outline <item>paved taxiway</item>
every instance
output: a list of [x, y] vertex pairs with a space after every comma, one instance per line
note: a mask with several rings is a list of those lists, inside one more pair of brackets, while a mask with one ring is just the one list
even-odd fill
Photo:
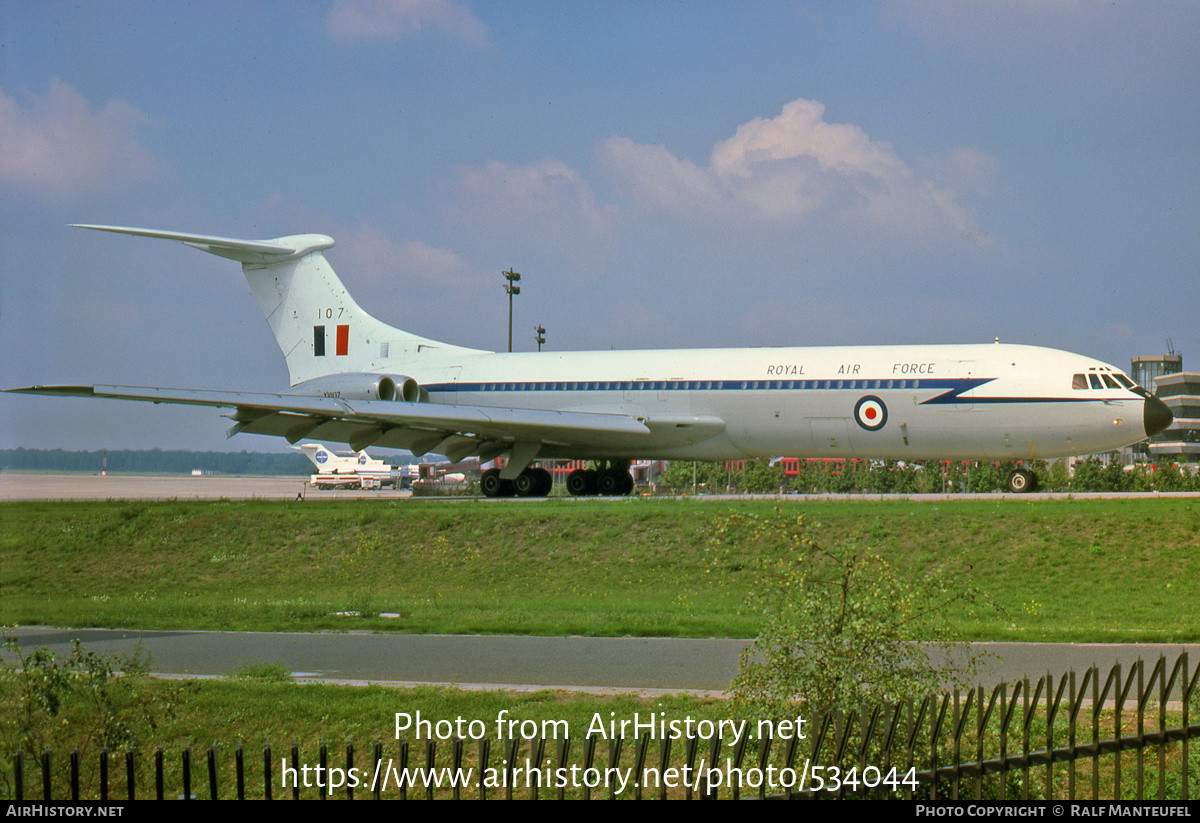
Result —
[[183, 476], [81, 475], [25, 474], [6, 472], [0, 475], [0, 500], [172, 500], [240, 499], [295, 500], [298, 496], [307, 499], [394, 499], [411, 495], [410, 491], [380, 490], [373, 491], [349, 490], [321, 491], [308, 486], [308, 477]]
[[[337, 490], [321, 491], [307, 486], [307, 477], [173, 476], [77, 475], [28, 474], [0, 472], [0, 500], [91, 500], [122, 499], [157, 500], [236, 499], [292, 500], [302, 497], [307, 500], [333, 500], [356, 499], [391, 500], [410, 497], [410, 491], [380, 490], [373, 491]], [[1035, 493], [1028, 494], [922, 494], [900, 495], [859, 494], [706, 496], [700, 499], [772, 499], [797, 502], [816, 500], [907, 500], [915, 502], [969, 499], [1023, 501], [1051, 499], [1092, 499], [1200, 497], [1200, 492], [1080, 493]], [[520, 500], [511, 498], [488, 502], [537, 502], [539, 498]], [[584, 504], [596, 498], [570, 498]], [[421, 498], [447, 500], [457, 498]]]
[[[227, 632], [205, 631], [147, 631], [23, 627], [14, 630], [23, 648], [46, 646], [60, 655], [70, 653], [72, 640], [79, 638], [89, 650], [107, 654], [130, 654], [140, 650], [150, 655], [151, 668], [157, 675], [224, 676], [251, 664], [281, 664], [298, 679], [361, 683], [438, 684], [467, 688], [560, 689], [590, 692], [634, 692], [648, 695], [679, 692], [720, 693], [731, 682], [748, 641], [718, 639], [547, 637]], [[1200, 644], [1077, 644], [983, 643], [974, 647], [988, 654], [980, 680], [985, 685], [1050, 674], [1057, 677], [1072, 668], [1078, 672], [1096, 664], [1106, 671], [1116, 661], [1128, 666], [1140, 657], [1152, 663], [1164, 654], [1171, 663], [1185, 649], [1192, 660], [1200, 661]]]

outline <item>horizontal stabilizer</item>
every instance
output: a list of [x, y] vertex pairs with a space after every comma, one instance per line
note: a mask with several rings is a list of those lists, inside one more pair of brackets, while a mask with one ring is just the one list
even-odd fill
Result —
[[138, 228], [83, 224], [71, 224], [75, 227], [138, 236], [179, 241], [198, 249], [222, 257], [246, 263], [266, 263], [303, 255], [312, 251], [332, 247], [333, 240], [323, 235], [304, 235], [276, 240], [245, 240], [232, 238]]

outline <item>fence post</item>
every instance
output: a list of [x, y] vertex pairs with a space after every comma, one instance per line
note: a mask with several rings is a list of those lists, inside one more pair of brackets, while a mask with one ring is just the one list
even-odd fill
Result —
[[155, 750], [155, 777], [156, 799], [160, 801], [164, 799], [164, 754], [161, 745]]
[[238, 800], [245, 800], [244, 781], [244, 753], [243, 746], [240, 742], [235, 750], [236, 791]]
[[[584, 750], [584, 771], [593, 768], [596, 740], [594, 735], [588, 734], [585, 739]], [[584, 780], [583, 792], [584, 790], [584, 800], [590, 800], [590, 789]]]
[[[689, 736], [685, 754], [685, 774], [689, 771], [696, 775], [692, 768], [695, 761], [695, 757], [698, 746], [698, 741], [694, 734]], [[694, 780], [686, 781], [685, 790], [685, 798], [691, 801], [693, 794], [693, 787], [697, 785], [698, 774]]]
[[264, 746], [263, 754], [264, 770], [263, 768], [264, 784], [264, 798], [268, 801], [272, 799], [272, 752], [270, 743], [268, 741]]
[[452, 796], [454, 800], [460, 800], [460, 787], [456, 776], [461, 774], [461, 770], [464, 746], [464, 740], [460, 737], [455, 737], [452, 743], [452, 783]]
[[[644, 732], [640, 738], [635, 739], [635, 759], [634, 766], [635, 800], [642, 800], [642, 787], [644, 771], [644, 765], [647, 752], [650, 734]], [[660, 783], [662, 782], [660, 772]]]
[[191, 751], [190, 746], [186, 746], [182, 752], [183, 788], [183, 800], [192, 800], [191, 787], [191, 775], [190, 771], [191, 761]]
[[328, 756], [326, 743], [322, 740], [319, 744], [319, 767], [317, 775], [317, 782], [319, 797], [320, 800], [326, 800], [329, 786]]
[[[530, 739], [531, 760], [535, 767], [540, 770], [545, 751], [545, 739], [542, 734]], [[530, 799], [537, 800], [539, 793], [539, 782], [533, 781], [530, 786]]]
[[100, 798], [102, 802], [108, 800], [108, 748], [106, 746], [101, 749], [100, 756]]
[[[744, 754], [745, 742], [745, 728], [743, 727], [737, 738], [733, 741], [734, 751], [733, 767], [740, 771]], [[732, 778], [733, 773], [731, 769], [728, 778], [728, 784], [732, 799], [736, 800], [740, 799], [741, 780], [735, 783]]]
[[407, 800], [408, 782], [408, 775], [407, 766], [409, 758], [409, 745], [406, 739], [402, 739], [399, 746], [399, 754], [401, 770], [400, 771], [399, 787], [402, 800]]
[[[561, 769], [566, 767], [566, 762], [568, 755], [570, 742], [568, 737], [564, 735], [558, 744], [558, 759], [557, 768]], [[565, 796], [565, 788], [560, 785], [558, 791], [558, 800], [563, 800]]]
[[[427, 769], [426, 774], [432, 774], [436, 757], [436, 745], [434, 740], [431, 739], [426, 741], [426, 765]], [[427, 783], [425, 787], [426, 791], [426, 800], [433, 800], [433, 787], [431, 783]]]
[[[1144, 702], [1145, 683], [1144, 670], [1144, 662], [1140, 657], [1137, 663], [1138, 680], [1137, 701], [1137, 733], [1139, 739], [1143, 739], [1145, 733]], [[1137, 799], [1144, 799], [1144, 747], [1137, 747]]]
[[[380, 770], [380, 765], [382, 761], [382, 745], [381, 741], [377, 740], [373, 742], [373, 768], [372, 773], [378, 777]], [[373, 789], [374, 799], [379, 800], [381, 793], [380, 780], [376, 779]]]
[[523, 739], [519, 735], [509, 740], [506, 750], [505, 779], [506, 787], [506, 795], [507, 799], [512, 799], [513, 795], [515, 768], [521, 744]]
[[[1183, 683], [1181, 691], [1183, 704], [1182, 715], [1182, 726], [1186, 729], [1189, 725], [1189, 705], [1197, 680], [1200, 675], [1200, 669], [1189, 681], [1188, 674], [1188, 654], [1185, 650], [1181, 657], [1183, 668]], [[1182, 742], [1182, 800], [1189, 800], [1189, 765], [1188, 761], [1189, 751], [1189, 738], [1185, 736]]]
[[[767, 735], [759, 738], [759, 748], [757, 762], [757, 766], [764, 777], [761, 783], [759, 791], [759, 799], [765, 799], [766, 795], [767, 783], [765, 776], [767, 773], [770, 753], [773, 745], [773, 736], [775, 728], [775, 724], [771, 723], [767, 730]], [[639, 790], [639, 800], [640, 798], [640, 788]]]
[[293, 791], [292, 789], [293, 800], [299, 800], [300, 786], [300, 781], [299, 776], [301, 772], [299, 761], [298, 745], [298, 741], [293, 741], [290, 751], [290, 757], [292, 765], [293, 774], [296, 776], [293, 783]]
[[210, 799], [213, 800], [218, 800], [217, 758], [216, 744], [214, 743], [210, 747], [207, 753], [207, 763]]

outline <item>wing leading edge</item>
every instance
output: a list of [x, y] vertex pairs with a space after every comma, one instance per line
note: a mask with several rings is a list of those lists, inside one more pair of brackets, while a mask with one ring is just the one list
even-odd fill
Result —
[[307, 436], [347, 443], [357, 452], [371, 445], [412, 450], [416, 455], [434, 451], [455, 460], [473, 454], [489, 460], [519, 447], [523, 452], [612, 446], [613, 440], [630, 442], [630, 448], [647, 445], [652, 431], [668, 423], [675, 428], [690, 427], [695, 435], [710, 436], [725, 427], [721, 420], [695, 417], [686, 420], [650, 421], [625, 414], [537, 410], [301, 396], [297, 395], [118, 386], [34, 386], [6, 390], [14, 393], [116, 399], [234, 409], [227, 416], [235, 422], [228, 430], [228, 436], [242, 432], [286, 437], [292, 444]]

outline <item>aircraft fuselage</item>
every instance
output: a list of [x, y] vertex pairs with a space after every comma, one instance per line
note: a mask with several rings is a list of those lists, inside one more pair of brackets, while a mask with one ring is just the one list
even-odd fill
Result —
[[584, 352], [475, 355], [409, 370], [435, 403], [489, 407], [559, 410], [627, 415], [646, 421], [652, 436], [609, 436], [589, 450], [576, 443], [561, 452], [544, 443], [540, 457], [731, 459], [747, 457], [865, 457], [877, 459], [971, 459], [998, 460], [1048, 458], [1115, 449], [1145, 438], [1144, 397], [1125, 387], [1072, 389], [1074, 374], [1121, 373], [1105, 363], [1063, 351], [1019, 345], [900, 346]]

